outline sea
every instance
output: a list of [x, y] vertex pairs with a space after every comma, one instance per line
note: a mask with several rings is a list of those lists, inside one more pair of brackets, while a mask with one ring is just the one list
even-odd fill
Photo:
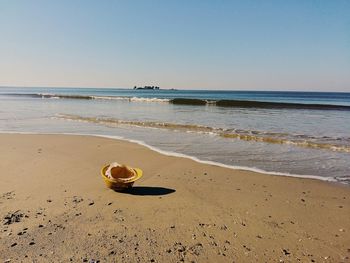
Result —
[[94, 135], [131, 141], [144, 145], [163, 154], [187, 157], [197, 161], [230, 168], [269, 173], [278, 176], [290, 176], [312, 178], [350, 185], [350, 93], [320, 92], [237, 91], [203, 90], [146, 90], [99, 88], [58, 88], [0, 87], [0, 132], [5, 133], [74, 134]]

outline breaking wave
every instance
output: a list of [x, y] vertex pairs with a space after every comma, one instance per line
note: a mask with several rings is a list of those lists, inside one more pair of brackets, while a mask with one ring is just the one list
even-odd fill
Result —
[[5, 94], [0, 94], [3, 95], [15, 96], [24, 97], [36, 98], [47, 99], [70, 99], [91, 100], [112, 100], [121, 101], [140, 102], [167, 102], [171, 101], [169, 99], [155, 98], [133, 97], [111, 96], [106, 96], [84, 95], [66, 95], [58, 94], [36, 93], [7, 93]]
[[69, 99], [92, 100], [110, 100], [136, 102], [146, 102], [169, 103], [177, 105], [209, 106], [244, 108], [255, 108], [276, 109], [280, 109], [323, 110], [335, 110], [350, 111], [350, 106], [346, 105], [317, 104], [292, 103], [282, 102], [269, 102], [263, 101], [241, 100], [210, 100], [191, 98], [152, 98], [140, 97], [118, 96], [107, 96], [85, 95], [74, 95], [38, 93], [2, 93], [1, 95], [5, 95], [26, 97], [48, 99]]
[[202, 133], [214, 135], [229, 139], [237, 139], [245, 141], [259, 142], [275, 144], [283, 144], [309, 148], [328, 150], [338, 152], [350, 153], [350, 138], [342, 138], [320, 137], [296, 134], [270, 132], [236, 129], [226, 129], [214, 127], [191, 124], [185, 124], [161, 122], [145, 121], [139, 121], [123, 120], [112, 118], [86, 117], [75, 115], [71, 115], [59, 114], [53, 118], [75, 121], [80, 121], [99, 124], [110, 126], [126, 125], [130, 126], [148, 128], [156, 128], [174, 131], [191, 132]]

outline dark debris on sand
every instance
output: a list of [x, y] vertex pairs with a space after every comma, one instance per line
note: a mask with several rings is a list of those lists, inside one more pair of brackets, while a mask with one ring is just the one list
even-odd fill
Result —
[[16, 211], [12, 213], [10, 212], [4, 217], [3, 221], [5, 222], [2, 224], [6, 225], [10, 225], [14, 223], [20, 222], [21, 221], [23, 217], [29, 217], [27, 216], [19, 210]]

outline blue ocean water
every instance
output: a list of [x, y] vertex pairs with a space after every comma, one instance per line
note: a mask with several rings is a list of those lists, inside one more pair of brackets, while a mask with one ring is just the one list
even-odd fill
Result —
[[[108, 136], [119, 136], [127, 139], [141, 141], [160, 150], [193, 156], [201, 160], [215, 162], [244, 169], [255, 169], [280, 174], [290, 174], [298, 176], [312, 176], [316, 178], [347, 183], [350, 179], [350, 93], [339, 93], [235, 91], [147, 90], [75, 88], [4, 88], [0, 89], [0, 132], [62, 133], [93, 134]], [[219, 106], [212, 102], [222, 100], [271, 102], [276, 104], [261, 104], [250, 103], [246, 106]], [[205, 100], [209, 102], [203, 105], [197, 105], [190, 103], [186, 105], [171, 103], [174, 98]], [[311, 108], [298, 106], [283, 107], [288, 104], [321, 105], [322, 107]], [[339, 108], [323, 105], [338, 105], [346, 107]]]

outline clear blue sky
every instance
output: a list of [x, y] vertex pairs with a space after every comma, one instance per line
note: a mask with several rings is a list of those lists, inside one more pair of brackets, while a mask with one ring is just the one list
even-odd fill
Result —
[[131, 87], [135, 85], [158, 85], [165, 88], [202, 89], [276, 90], [291, 90], [350, 91], [350, 1], [324, 0], [263, 1], [183, 0], [168, 1], [164, 0], [122, 1], [56, 0], [0, 0], [0, 86]]

